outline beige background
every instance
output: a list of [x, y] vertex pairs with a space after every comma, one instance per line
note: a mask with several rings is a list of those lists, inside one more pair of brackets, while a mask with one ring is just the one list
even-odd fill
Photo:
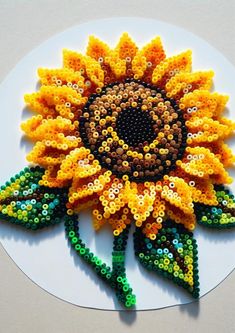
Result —
[[[135, 312], [123, 312], [92, 310], [77, 307], [57, 299], [34, 284], [20, 271], [0, 246], [0, 333], [38, 333], [55, 332], [59, 333], [122, 332], [142, 332], [161, 331], [165, 333], [170, 332], [205, 332], [209, 330], [213, 332], [235, 332], [235, 320], [234, 316], [235, 304], [235, 271], [218, 287], [199, 301], [188, 305], [153, 311]], [[235, 65], [235, 31], [232, 27], [235, 20], [235, 0], [109, 0], [14, 0], [0, 0], [0, 35], [1, 49], [0, 80], [1, 82], [13, 66], [32, 49], [49, 37], [73, 25], [90, 20], [95, 19], [116, 16], [138, 16], [149, 17], [166, 21], [185, 28], [202, 37], [219, 50]], [[4, 155], [0, 161], [4, 164]]]

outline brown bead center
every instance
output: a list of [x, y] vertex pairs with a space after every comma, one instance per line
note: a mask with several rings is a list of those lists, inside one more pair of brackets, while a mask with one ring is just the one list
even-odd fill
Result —
[[114, 83], [103, 88], [100, 94], [92, 95], [84, 108], [82, 118], [81, 116], [79, 130], [85, 146], [90, 149], [103, 167], [110, 170], [119, 177], [128, 175], [130, 180], [141, 182], [148, 180], [154, 181], [160, 179], [171, 170], [175, 168], [176, 161], [182, 158], [186, 146], [187, 130], [182, 113], [177, 104], [174, 100], [166, 98], [164, 91], [143, 82], [131, 80], [122, 83]]

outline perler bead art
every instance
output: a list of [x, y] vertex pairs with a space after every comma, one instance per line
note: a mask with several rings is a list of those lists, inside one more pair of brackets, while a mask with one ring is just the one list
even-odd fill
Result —
[[[114, 290], [118, 299], [125, 308], [134, 308], [136, 299], [125, 272], [125, 251], [131, 224], [135, 225], [134, 240], [134, 249], [136, 257], [145, 268], [162, 275], [185, 289], [196, 299], [200, 295], [197, 245], [193, 233], [197, 222], [206, 227], [221, 229], [235, 227], [235, 198], [225, 186], [233, 181], [225, 169], [234, 163], [235, 158], [230, 148], [224, 142], [234, 131], [235, 123], [222, 116], [228, 96], [210, 92], [213, 75], [212, 71], [191, 72], [191, 50], [171, 57], [166, 56], [160, 37], [155, 38], [140, 50], [128, 34], [124, 32], [115, 48], [111, 48], [94, 36], [90, 36], [85, 55], [67, 49], [63, 50], [63, 67], [58, 69], [38, 68], [38, 74], [41, 85], [39, 91], [24, 95], [26, 104], [36, 114], [21, 124], [21, 129], [35, 145], [27, 157], [30, 166], [21, 171], [2, 186], [0, 196], [0, 218], [34, 231], [64, 221], [66, 234], [73, 249], [108, 286]], [[105, 224], [110, 224], [113, 234], [112, 263], [110, 267], [94, 254], [85, 244], [79, 234], [78, 213], [89, 207], [92, 211], [94, 227], [97, 231]]]

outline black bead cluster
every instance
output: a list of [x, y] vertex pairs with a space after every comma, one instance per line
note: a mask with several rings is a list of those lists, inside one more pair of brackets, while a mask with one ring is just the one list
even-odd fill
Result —
[[126, 109], [119, 113], [116, 124], [117, 132], [119, 138], [124, 140], [129, 146], [135, 147], [142, 143], [146, 141], [146, 142], [150, 143], [154, 140], [156, 136], [153, 128], [154, 122], [150, 115], [142, 110], [138, 109], [133, 110], [133, 108], [129, 108], [131, 109]]

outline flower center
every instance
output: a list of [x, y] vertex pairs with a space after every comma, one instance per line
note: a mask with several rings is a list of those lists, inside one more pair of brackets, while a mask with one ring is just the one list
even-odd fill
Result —
[[142, 143], [146, 141], [146, 142], [151, 143], [155, 139], [156, 135], [153, 126], [154, 126], [154, 122], [149, 113], [144, 112], [140, 109], [128, 108], [130, 109], [125, 109], [121, 112], [119, 114], [117, 118], [116, 126], [116, 130], [119, 138], [123, 140], [127, 145], [135, 147]]
[[130, 180], [141, 182], [148, 180], [153, 181], [160, 179], [166, 174], [175, 168], [177, 160], [182, 158], [186, 146], [187, 130], [183, 117], [182, 112], [175, 101], [166, 97], [164, 91], [143, 82], [132, 80], [126, 80], [125, 82], [112, 84], [104, 87], [100, 93], [90, 96], [88, 101], [83, 110], [83, 114], [80, 120], [79, 130], [84, 144], [99, 161], [103, 168], [112, 170], [112, 173], [121, 178], [125, 175], [128, 175]]

